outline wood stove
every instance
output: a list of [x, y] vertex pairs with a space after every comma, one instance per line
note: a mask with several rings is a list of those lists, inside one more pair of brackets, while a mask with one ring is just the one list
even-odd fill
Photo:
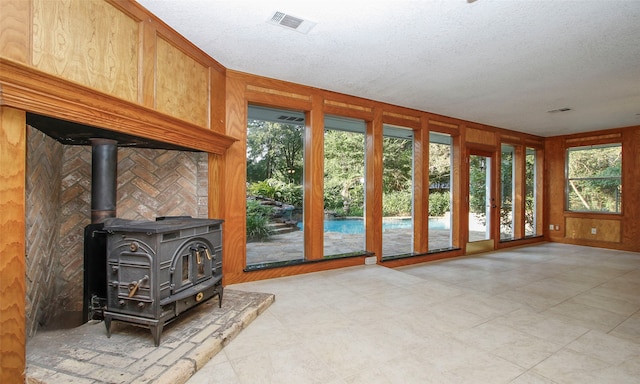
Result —
[[111, 337], [111, 320], [118, 320], [149, 328], [153, 336], [155, 346], [159, 345], [163, 326], [188, 309], [217, 295], [221, 307], [223, 293], [222, 280], [222, 220], [202, 219], [187, 217], [165, 217], [152, 221], [136, 221], [114, 218], [105, 219], [103, 230], [106, 235], [106, 306], [103, 313], [108, 337]]

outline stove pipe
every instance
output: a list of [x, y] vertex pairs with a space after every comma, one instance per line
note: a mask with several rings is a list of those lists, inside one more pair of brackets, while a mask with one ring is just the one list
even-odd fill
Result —
[[117, 141], [108, 139], [90, 139], [92, 146], [92, 175], [91, 198], [91, 223], [102, 223], [105, 219], [116, 217], [117, 157]]

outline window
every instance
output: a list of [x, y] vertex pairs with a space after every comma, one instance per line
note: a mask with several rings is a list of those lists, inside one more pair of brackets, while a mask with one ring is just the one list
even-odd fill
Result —
[[567, 210], [583, 212], [620, 213], [622, 201], [621, 191], [622, 187], [621, 167], [622, 157], [622, 148], [620, 143], [605, 145], [569, 148], [567, 152], [566, 173], [566, 202]]
[[297, 111], [280, 110], [250, 105], [247, 132], [247, 173], [246, 234], [247, 238], [246, 265], [257, 267], [282, 262], [304, 260], [303, 207], [303, 169], [304, 149], [303, 145], [304, 125], [304, 113]]
[[429, 135], [430, 146], [429, 147], [429, 220], [428, 224], [429, 232], [429, 240], [428, 251], [435, 251], [452, 248], [452, 198], [451, 194], [453, 181], [452, 164], [453, 152], [452, 137], [448, 135], [439, 133], [431, 132]]
[[405, 255], [413, 253], [413, 130], [396, 126], [384, 125], [383, 130], [383, 192], [382, 205], [383, 215], [382, 234], [383, 256]]
[[536, 230], [537, 225], [536, 218], [537, 207], [536, 184], [537, 174], [536, 176], [537, 163], [536, 150], [533, 148], [526, 148], [525, 163], [525, 236], [535, 236], [537, 231]]
[[365, 208], [365, 136], [366, 125], [365, 121], [361, 120], [336, 116], [325, 115], [324, 144], [324, 258], [365, 252], [365, 222], [364, 218]]
[[515, 175], [514, 158], [515, 150], [514, 146], [506, 144], [502, 144], [501, 149], [501, 166], [500, 171], [501, 175], [500, 220], [500, 240], [511, 240], [515, 238], [514, 211], [513, 206], [515, 199], [515, 190], [514, 186], [515, 180]]

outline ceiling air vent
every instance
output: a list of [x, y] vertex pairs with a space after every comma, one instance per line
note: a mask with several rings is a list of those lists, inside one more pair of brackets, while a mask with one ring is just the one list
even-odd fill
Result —
[[281, 26], [285, 28], [295, 30], [301, 33], [306, 34], [316, 25], [316, 23], [293, 16], [280, 11], [276, 11], [268, 21], [268, 22], [272, 24]]
[[300, 122], [304, 121], [304, 118], [295, 116], [294, 116], [281, 115], [277, 117], [277, 120], [285, 121], [290, 122]]

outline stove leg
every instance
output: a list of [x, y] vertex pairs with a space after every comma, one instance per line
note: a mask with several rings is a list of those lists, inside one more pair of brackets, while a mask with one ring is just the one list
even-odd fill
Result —
[[155, 347], [158, 347], [160, 343], [160, 339], [163, 328], [163, 324], [161, 321], [158, 325], [154, 326], [155, 325], [150, 325], [149, 327], [154, 339], [154, 343]]
[[218, 295], [219, 301], [219, 308], [221, 308], [222, 303], [223, 291], [223, 287], [220, 283], [220, 285], [216, 286], [215, 290], [217, 295]]
[[111, 316], [107, 315], [105, 315], [104, 320], [107, 332], [107, 337], [110, 338], [111, 336], [111, 329], [110, 331], [112, 319]]

